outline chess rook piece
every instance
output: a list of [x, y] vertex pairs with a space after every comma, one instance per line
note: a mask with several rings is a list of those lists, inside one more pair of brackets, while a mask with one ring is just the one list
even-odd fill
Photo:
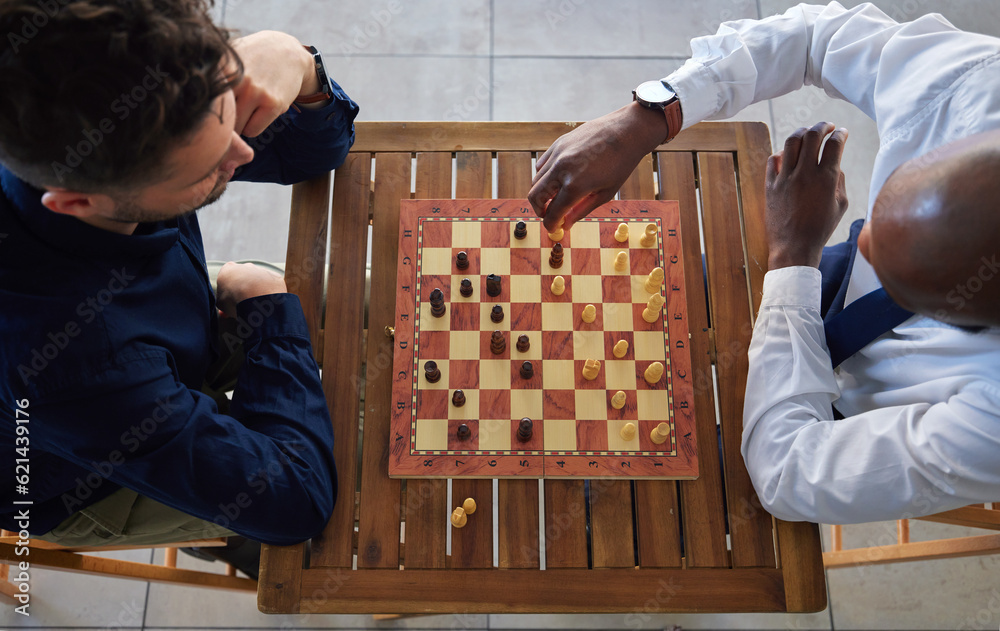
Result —
[[614, 409], [622, 409], [626, 402], [626, 395], [624, 391], [619, 390], [613, 395], [611, 400], [611, 404]]
[[453, 526], [457, 528], [461, 528], [466, 525], [468, 519], [465, 510], [461, 507], [457, 507], [453, 512], [451, 516], [451, 522]]
[[531, 379], [534, 375], [532, 362], [526, 361], [521, 364], [520, 370], [520, 374], [523, 379]]
[[596, 308], [593, 304], [589, 304], [584, 307], [581, 315], [582, 321], [589, 324], [594, 322], [596, 318]]
[[614, 269], [620, 272], [628, 270], [628, 254], [624, 251], [620, 251], [616, 256], [614, 262]]
[[495, 274], [489, 274], [486, 279], [486, 288], [487, 294], [491, 297], [495, 297], [499, 296], [502, 290], [501, 277]]
[[465, 278], [461, 280], [460, 287], [460, 293], [462, 296], [467, 298], [471, 296], [473, 292], [473, 288], [471, 280], [469, 278]]
[[439, 381], [441, 376], [441, 373], [435, 361], [427, 361], [424, 366], [426, 382], [435, 383]]
[[663, 297], [659, 294], [654, 294], [648, 299], [647, 306], [642, 313], [642, 316], [645, 321], [649, 323], [654, 323], [659, 318], [664, 301]]
[[627, 423], [620, 429], [620, 436], [623, 440], [628, 441], [633, 440], [636, 436], [637, 429], [635, 423]]
[[517, 434], [518, 441], [526, 442], [531, 439], [533, 431], [533, 421], [529, 418], [522, 418], [519, 423]]
[[502, 332], [498, 330], [493, 332], [491, 339], [490, 346], [491, 352], [496, 355], [502, 354], [506, 349], [506, 341]]
[[445, 314], [446, 310], [444, 303], [444, 298], [442, 290], [439, 288], [435, 288], [430, 295], [430, 299], [431, 315], [435, 317], [441, 317]]
[[464, 406], [466, 402], [466, 398], [462, 390], [455, 390], [452, 397], [452, 404], [456, 407], [460, 407]]
[[456, 431], [456, 435], [458, 439], [463, 441], [468, 439], [471, 435], [471, 431], [467, 424], [463, 423], [458, 426]]
[[627, 242], [629, 238], [629, 229], [627, 223], [620, 223], [617, 228], [614, 234], [614, 238], [621, 243]]
[[530, 341], [529, 337], [525, 334], [521, 334], [518, 338], [516, 344], [516, 348], [518, 352], [527, 352], [530, 347]]
[[563, 276], [556, 276], [551, 284], [550, 289], [552, 294], [558, 296], [562, 295], [565, 290], [565, 280]]
[[617, 342], [616, 343], [613, 348], [613, 355], [617, 358], [624, 358], [628, 351], [629, 345], [627, 340], [622, 339]]
[[549, 262], [550, 267], [554, 269], [561, 268], [563, 261], [563, 247], [561, 243], [556, 243], [551, 251]]
[[477, 509], [477, 504], [473, 498], [468, 498], [463, 501], [462, 507], [466, 514], [467, 515], [471, 515], [475, 513]]
[[654, 362], [648, 366], [644, 373], [644, 379], [650, 384], [654, 384], [658, 382], [664, 373], [664, 365], [660, 362]]
[[582, 370], [582, 376], [588, 380], [594, 380], [598, 376], [600, 368], [600, 361], [592, 359], [587, 359]]
[[492, 322], [497, 323], [504, 321], [504, 313], [503, 309], [501, 305], [494, 305], [490, 315]]
[[670, 426], [666, 423], [659, 423], [651, 432], [650, 436], [651, 440], [654, 444], [662, 444], [670, 437]]
[[514, 235], [515, 239], [521, 240], [526, 238], [527, 234], [526, 223], [523, 221], [518, 221], [515, 226]]
[[456, 267], [460, 270], [466, 270], [469, 266], [468, 254], [464, 251], [460, 251], [456, 256]]
[[657, 227], [655, 223], [651, 223], [646, 226], [644, 233], [639, 242], [640, 246], [645, 247], [653, 247], [656, 243]]
[[652, 294], [659, 294], [664, 277], [664, 270], [660, 267], [656, 267], [649, 273], [644, 287], [646, 292]]

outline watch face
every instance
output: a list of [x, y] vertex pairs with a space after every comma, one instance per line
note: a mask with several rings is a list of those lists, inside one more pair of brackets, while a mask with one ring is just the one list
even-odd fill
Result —
[[665, 105], [677, 95], [664, 85], [662, 81], [655, 80], [642, 83], [635, 90], [636, 97], [641, 100], [651, 104]]

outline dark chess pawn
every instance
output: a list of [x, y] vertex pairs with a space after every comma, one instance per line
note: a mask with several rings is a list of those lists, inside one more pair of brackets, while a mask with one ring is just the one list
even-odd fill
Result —
[[492, 322], [496, 323], [503, 322], [505, 314], [501, 305], [494, 305], [490, 315]]
[[424, 366], [426, 380], [430, 383], [435, 383], [439, 381], [441, 376], [440, 370], [435, 361], [427, 361]]
[[455, 390], [452, 398], [452, 402], [455, 407], [462, 407], [466, 402], [466, 398], [462, 390]]
[[460, 270], [464, 270], [469, 267], [469, 263], [468, 254], [464, 251], [460, 251], [456, 257], [456, 267]]
[[531, 419], [527, 418], [522, 418], [519, 423], [517, 434], [518, 441], [526, 442], [531, 439], [533, 431], [533, 423]]
[[533, 366], [530, 361], [526, 361], [521, 364], [520, 370], [520, 374], [523, 379], [530, 379], [534, 376]]
[[506, 349], [506, 341], [502, 332], [498, 330], [493, 332], [490, 344], [490, 349], [493, 354], [498, 355], [503, 353]]
[[445, 314], [446, 310], [444, 303], [444, 298], [442, 290], [439, 288], [435, 288], [430, 295], [431, 315], [435, 317], [441, 317]]
[[486, 288], [487, 294], [491, 297], [495, 297], [499, 296], [502, 290], [501, 277], [495, 274], [489, 274], [486, 279]]
[[527, 234], [526, 223], [522, 221], [518, 221], [515, 227], [514, 233], [514, 237], [519, 240], [526, 238]]
[[473, 292], [473, 288], [471, 280], [467, 278], [461, 279], [460, 290], [460, 294], [464, 297], [470, 297]]
[[463, 423], [457, 427], [456, 435], [459, 440], [465, 440], [469, 438], [471, 434], [471, 431], [467, 424]]
[[556, 269], [561, 268], [563, 261], [563, 247], [561, 243], [556, 243], [553, 247], [550, 256], [549, 263], [550, 267]]
[[516, 343], [516, 347], [517, 351], [522, 352], [527, 352], [530, 347], [530, 342], [529, 337], [525, 334], [521, 334], [518, 338]]

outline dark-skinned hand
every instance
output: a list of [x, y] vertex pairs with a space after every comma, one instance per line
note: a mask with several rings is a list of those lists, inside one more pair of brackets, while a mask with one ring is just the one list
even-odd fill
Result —
[[[847, 130], [822, 121], [809, 129], [799, 129], [787, 138], [783, 151], [773, 155], [768, 159], [766, 175], [766, 228], [769, 250], [769, 270], [792, 266], [805, 266], [818, 267], [824, 246], [841, 220], [848, 206], [844, 174], [839, 167], [847, 135]], [[830, 135], [824, 147], [823, 139]]]

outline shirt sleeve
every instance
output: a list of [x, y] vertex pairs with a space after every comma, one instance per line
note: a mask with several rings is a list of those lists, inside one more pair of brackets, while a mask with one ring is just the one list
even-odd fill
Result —
[[723, 23], [716, 34], [695, 39], [691, 41], [692, 56], [681, 68], [664, 79], [678, 95], [683, 107], [685, 129], [703, 120], [728, 118], [755, 102], [784, 95], [807, 85], [819, 86], [830, 96], [851, 102], [876, 121], [881, 134], [917, 114], [966, 71], [969, 60], [996, 53], [998, 41], [993, 38], [961, 32], [938, 14], [925, 15], [902, 25], [868, 2], [848, 10], [835, 1], [827, 6], [797, 5], [783, 14], [760, 20], [742, 20]]
[[333, 81], [334, 93], [328, 104], [318, 109], [299, 109], [295, 105], [279, 117], [263, 132], [257, 137], [244, 139], [254, 151], [254, 158], [247, 164], [239, 167], [232, 180], [277, 183], [286, 185], [303, 181], [330, 171], [341, 165], [354, 141], [354, 122], [360, 108], [343, 90], [337, 83]]
[[921, 516], [995, 498], [1000, 479], [1000, 465], [994, 455], [1000, 450], [996, 410], [1000, 408], [1000, 391], [989, 383], [973, 379], [957, 387], [952, 397], [940, 403], [885, 407], [834, 421], [831, 403], [840, 396], [828, 353], [820, 310], [820, 274], [815, 268], [791, 267], [772, 271], [765, 276], [763, 296], [749, 351], [749, 370], [745, 402], [742, 455], [762, 505], [775, 516], [785, 520], [848, 524]]
[[300, 304], [293, 294], [278, 294], [242, 301], [237, 308], [246, 356], [229, 415], [220, 414], [213, 399], [178, 382], [167, 351], [122, 352], [113, 366], [93, 376], [85, 387], [34, 407], [34, 416], [40, 420], [32, 436], [45, 449], [79, 465], [99, 472], [112, 482], [194, 516], [214, 522], [257, 541], [279, 545], [295, 544], [320, 532], [331, 516], [336, 497], [336, 473], [332, 454], [333, 438], [332, 427]]

